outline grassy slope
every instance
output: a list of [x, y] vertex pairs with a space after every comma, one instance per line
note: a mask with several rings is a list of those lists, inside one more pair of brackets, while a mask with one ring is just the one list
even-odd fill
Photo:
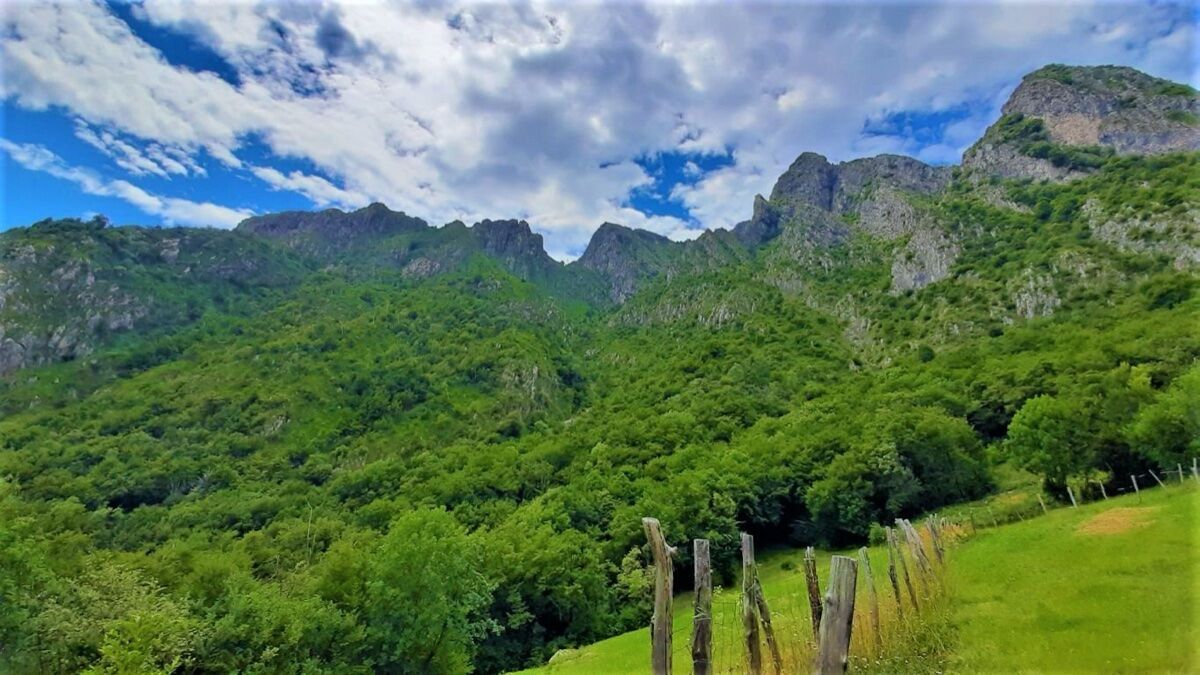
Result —
[[[929, 626], [925, 636], [955, 635], [946, 665], [951, 672], [1196, 672], [1200, 664], [1200, 562], [1200, 490], [1190, 483], [1184, 488], [1154, 489], [1072, 509], [1060, 507], [1043, 517], [981, 531], [952, 550], [946, 610], [955, 627], [948, 632]], [[785, 571], [784, 561], [799, 561], [799, 551], [766, 554], [760, 569], [765, 591], [776, 615], [776, 628], [789, 637], [788, 661], [806, 656], [808, 623], [801, 566]], [[556, 664], [527, 673], [644, 673], [649, 659], [648, 631], [637, 630], [585, 647]], [[717, 672], [732, 672], [740, 655], [736, 588], [717, 593], [714, 613]], [[685, 672], [689, 667], [691, 595], [675, 599], [675, 669]], [[895, 610], [886, 583], [886, 554], [874, 547], [871, 557], [885, 614]], [[1124, 522], [1129, 516], [1144, 523], [1120, 532], [1089, 534], [1077, 530], [1100, 514], [1111, 523]], [[856, 616], [854, 653], [863, 655], [870, 650], [865, 615]], [[829, 553], [824, 553], [819, 566], [822, 579], [827, 577]], [[1112, 509], [1145, 509], [1132, 513]], [[911, 652], [922, 648], [904, 645]]]
[[[1129, 495], [1072, 509], [1059, 509], [1042, 518], [982, 532], [956, 553], [951, 575], [959, 636], [955, 671], [982, 672], [1197, 672], [1200, 668], [1200, 530], [1200, 491], [1193, 485], [1144, 491], [1141, 498]], [[1100, 515], [1110, 524], [1141, 518], [1145, 524], [1124, 531], [1099, 534], [1079, 532], [1079, 527]], [[1146, 510], [1114, 512], [1117, 508]]]

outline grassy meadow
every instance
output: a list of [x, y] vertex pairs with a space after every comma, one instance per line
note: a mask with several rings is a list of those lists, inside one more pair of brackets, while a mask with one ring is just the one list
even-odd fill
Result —
[[[946, 672], [1005, 673], [1130, 672], [1182, 673], [1200, 670], [1200, 491], [1191, 481], [1069, 508], [1058, 506], [1047, 515], [968, 533], [948, 551], [948, 565], [939, 588], [918, 591], [924, 598], [919, 616], [913, 613], [901, 580], [907, 618], [899, 620], [887, 575], [887, 548], [871, 547], [870, 553], [884, 626], [884, 650], [877, 652], [871, 632], [866, 585], [860, 573], [852, 654], [852, 672]], [[788, 665], [803, 670], [813, 651], [801, 551], [777, 551], [760, 554], [760, 575]], [[646, 673], [649, 661], [649, 629], [635, 631], [558, 655], [552, 664], [526, 673]], [[737, 587], [714, 592], [714, 658], [717, 673], [743, 672]], [[690, 672], [691, 594], [677, 595], [674, 605], [674, 663], [676, 672]], [[827, 580], [830, 552], [818, 553], [822, 585]], [[1014, 490], [1008, 501], [1028, 500], [1021, 490]], [[977, 514], [992, 504], [980, 503]]]

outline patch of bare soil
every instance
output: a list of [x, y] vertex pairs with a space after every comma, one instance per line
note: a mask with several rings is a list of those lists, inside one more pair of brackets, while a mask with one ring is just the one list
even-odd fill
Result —
[[1108, 535], [1119, 534], [1130, 530], [1147, 526], [1154, 521], [1153, 515], [1160, 507], [1117, 507], [1097, 515], [1081, 524], [1076, 530], [1077, 534], [1092, 535]]

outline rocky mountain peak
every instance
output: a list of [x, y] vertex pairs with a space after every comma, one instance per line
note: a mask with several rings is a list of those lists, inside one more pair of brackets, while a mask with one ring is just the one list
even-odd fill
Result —
[[634, 229], [606, 221], [596, 230], [583, 254], [574, 264], [582, 268], [597, 272], [609, 281], [609, 296], [612, 301], [620, 303], [632, 295], [640, 281], [661, 271], [661, 262], [669, 249], [677, 245], [666, 237], [646, 230]]
[[303, 211], [290, 211], [251, 217], [241, 222], [235, 229], [276, 241], [289, 248], [311, 256], [323, 259], [334, 257], [351, 249], [382, 238], [408, 232], [418, 231], [428, 228], [426, 221], [392, 210], [380, 203], [375, 203], [352, 212], [330, 209], [315, 212]]
[[1200, 149], [1200, 97], [1192, 87], [1154, 77], [1125, 66], [1074, 67], [1052, 64], [1027, 75], [1002, 108], [1003, 115], [964, 156], [964, 167], [1003, 177], [1063, 180], [1086, 174], [1110, 154], [1153, 154]]
[[508, 263], [518, 263], [522, 266], [527, 265], [559, 265], [545, 251], [542, 235], [533, 232], [529, 224], [523, 220], [491, 220], [485, 219], [471, 227], [485, 253]]
[[770, 200], [773, 204], [796, 203], [809, 204], [825, 210], [832, 210], [833, 195], [837, 181], [838, 171], [824, 156], [813, 152], [804, 152], [796, 158], [784, 174], [779, 177], [771, 193]]

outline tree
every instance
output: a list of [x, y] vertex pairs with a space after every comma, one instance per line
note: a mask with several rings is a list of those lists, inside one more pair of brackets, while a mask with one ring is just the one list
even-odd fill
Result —
[[1179, 378], [1151, 404], [1143, 407], [1126, 429], [1126, 436], [1133, 448], [1161, 466], [1173, 466], [1187, 461], [1200, 453], [1200, 366], [1194, 366]]
[[1043, 476], [1050, 486], [1064, 486], [1069, 477], [1091, 469], [1094, 452], [1087, 429], [1088, 417], [1085, 407], [1075, 400], [1045, 396], [1039, 396], [1028, 400], [1014, 417], [1008, 431], [1007, 447], [1012, 456], [1026, 468]]
[[481, 614], [490, 601], [494, 584], [481, 573], [482, 552], [452, 516], [443, 510], [426, 510], [407, 513], [396, 520], [371, 554], [365, 569], [361, 613], [367, 632], [368, 656], [375, 670], [394, 673], [470, 673], [477, 642], [492, 628]]

